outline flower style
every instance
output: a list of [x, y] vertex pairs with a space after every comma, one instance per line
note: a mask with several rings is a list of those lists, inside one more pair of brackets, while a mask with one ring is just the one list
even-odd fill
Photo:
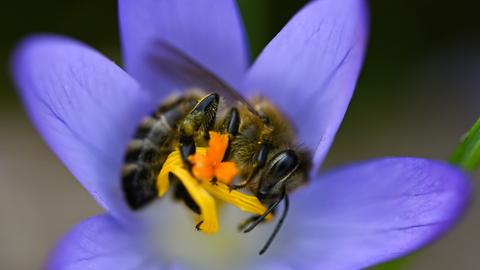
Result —
[[225, 184], [230, 184], [233, 179], [238, 172], [238, 170], [235, 163], [231, 161], [222, 162], [226, 150], [228, 146], [228, 141], [229, 139], [228, 134], [220, 134], [216, 132], [210, 132], [210, 137], [209, 146], [205, 154], [197, 152], [196, 154], [189, 157], [190, 162], [193, 164], [192, 171], [193, 175], [198, 179], [205, 181], [211, 181], [214, 177], [219, 181]]
[[[467, 176], [456, 168], [439, 161], [404, 157], [374, 159], [346, 166], [318, 175], [318, 171], [345, 113], [359, 74], [367, 42], [368, 18], [365, 0], [314, 0], [297, 13], [249, 67], [245, 38], [235, 0], [119, 0], [119, 12], [125, 71], [86, 45], [65, 37], [50, 35], [40, 35], [28, 38], [17, 49], [13, 58], [13, 74], [24, 103], [33, 122], [54, 152], [107, 212], [88, 219], [74, 227], [60, 242], [47, 263], [47, 269], [352, 269], [363, 268], [407, 254], [431, 242], [451, 227], [467, 205], [470, 189]], [[193, 231], [180, 205], [160, 200], [139, 213], [129, 210], [121, 191], [120, 174], [125, 149], [140, 119], [174, 91], [189, 89], [203, 83], [193, 70], [184, 70], [188, 76], [179, 77], [161, 71], [169, 69], [151, 62], [150, 56], [158, 40], [166, 41], [203, 65], [214, 74], [240, 91], [247, 98], [259, 92], [283, 110], [296, 126], [300, 141], [314, 153], [310, 184], [292, 195], [290, 215], [270, 250], [261, 257], [256, 253], [272, 227], [264, 224], [248, 235], [234, 232], [237, 210], [222, 209], [224, 229], [216, 235], [204, 235]], [[156, 222], [154, 227], [146, 226], [150, 222]]]

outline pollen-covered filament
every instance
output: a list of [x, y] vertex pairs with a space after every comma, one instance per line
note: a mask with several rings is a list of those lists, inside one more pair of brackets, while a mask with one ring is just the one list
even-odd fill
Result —
[[[163, 166], [157, 179], [157, 186], [160, 197], [165, 195], [169, 187], [169, 173], [174, 174], [182, 183], [201, 210], [201, 221], [200, 230], [205, 233], [216, 233], [219, 229], [215, 198], [236, 206], [243, 211], [255, 214], [262, 215], [266, 210], [265, 206], [254, 196], [247, 195], [229, 188], [226, 184], [230, 183], [238, 171], [234, 162], [222, 162], [223, 156], [228, 144], [228, 135], [224, 135], [214, 132], [210, 132], [210, 136], [209, 147], [197, 147], [195, 155], [189, 157], [192, 164], [192, 171], [193, 175], [185, 168], [179, 151], [175, 149], [168, 157]], [[213, 184], [211, 181], [214, 177], [219, 181]], [[270, 220], [272, 216], [268, 215], [266, 220]]]

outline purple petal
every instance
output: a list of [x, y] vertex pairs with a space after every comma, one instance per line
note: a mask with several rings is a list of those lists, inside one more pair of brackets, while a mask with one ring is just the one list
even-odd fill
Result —
[[129, 231], [125, 230], [113, 217], [106, 215], [99, 215], [91, 218], [82, 222], [75, 227], [60, 241], [55, 249], [50, 256], [47, 266], [48, 270], [94, 270], [115, 269], [119, 270], [140, 269], [165, 269], [145, 248], [138, 236]]
[[17, 49], [13, 58], [13, 75], [30, 117], [50, 147], [69, 169], [72, 173], [103, 207], [118, 217], [128, 212], [120, 187], [120, 171], [127, 142], [131, 137], [135, 128], [142, 116], [152, 109], [152, 104], [136, 82], [117, 66], [94, 50], [79, 42], [58, 36], [36, 36], [26, 39]]
[[468, 177], [459, 169], [440, 162], [416, 158], [384, 158], [365, 162], [338, 169], [328, 173], [292, 197], [290, 215], [282, 233], [282, 238], [278, 241], [276, 250], [271, 251], [279, 258], [288, 258], [284, 261], [295, 269], [360, 269], [405, 255], [431, 242], [447, 231], [458, 219], [467, 205], [470, 193]]
[[345, 113], [354, 89], [364, 56], [367, 38], [368, 27], [366, 5], [363, 0], [323, 0], [314, 1], [301, 10], [267, 46], [256, 61], [248, 74], [245, 86], [251, 95], [257, 91], [266, 96], [283, 110], [296, 125], [299, 132], [300, 141], [315, 151], [314, 160], [317, 168], [321, 163], [331, 144]]
[[[194, 1], [144, 0], [119, 0], [119, 13], [126, 70], [153, 91], [164, 90], [183, 90], [191, 85], [169, 80], [168, 74], [164, 74], [153, 65], [151, 57], [157, 52], [157, 42], [168, 42], [200, 63], [212, 72], [231, 85], [236, 86], [242, 81], [247, 65], [248, 57], [242, 23], [235, 1], [201, 0]], [[166, 92], [160, 92], [161, 96]]]

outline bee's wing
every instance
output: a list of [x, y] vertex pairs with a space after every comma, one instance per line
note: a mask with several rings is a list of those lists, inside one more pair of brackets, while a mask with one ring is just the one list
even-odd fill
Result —
[[159, 40], [154, 43], [153, 49], [148, 56], [150, 61], [154, 68], [158, 70], [172, 81], [181, 84], [187, 83], [193, 87], [198, 87], [210, 91], [218, 93], [221, 96], [228, 102], [232, 104], [239, 102], [247, 106], [250, 111], [255, 114], [258, 115], [256, 111], [248, 101], [239, 93], [224, 81], [216, 76], [196, 61], [171, 44], [163, 40]]

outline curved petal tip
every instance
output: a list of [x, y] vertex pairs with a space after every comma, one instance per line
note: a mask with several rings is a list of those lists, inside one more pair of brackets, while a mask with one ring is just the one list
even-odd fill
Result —
[[309, 147], [314, 153], [315, 172], [317, 170], [331, 145], [345, 113], [356, 85], [363, 61], [368, 37], [368, 13], [366, 1], [362, 0], [319, 0], [312, 1], [295, 15], [291, 20], [267, 46], [260, 55], [248, 73], [245, 84], [246, 90], [253, 94], [257, 91], [266, 96], [283, 110], [293, 122], [299, 133], [299, 142]]

